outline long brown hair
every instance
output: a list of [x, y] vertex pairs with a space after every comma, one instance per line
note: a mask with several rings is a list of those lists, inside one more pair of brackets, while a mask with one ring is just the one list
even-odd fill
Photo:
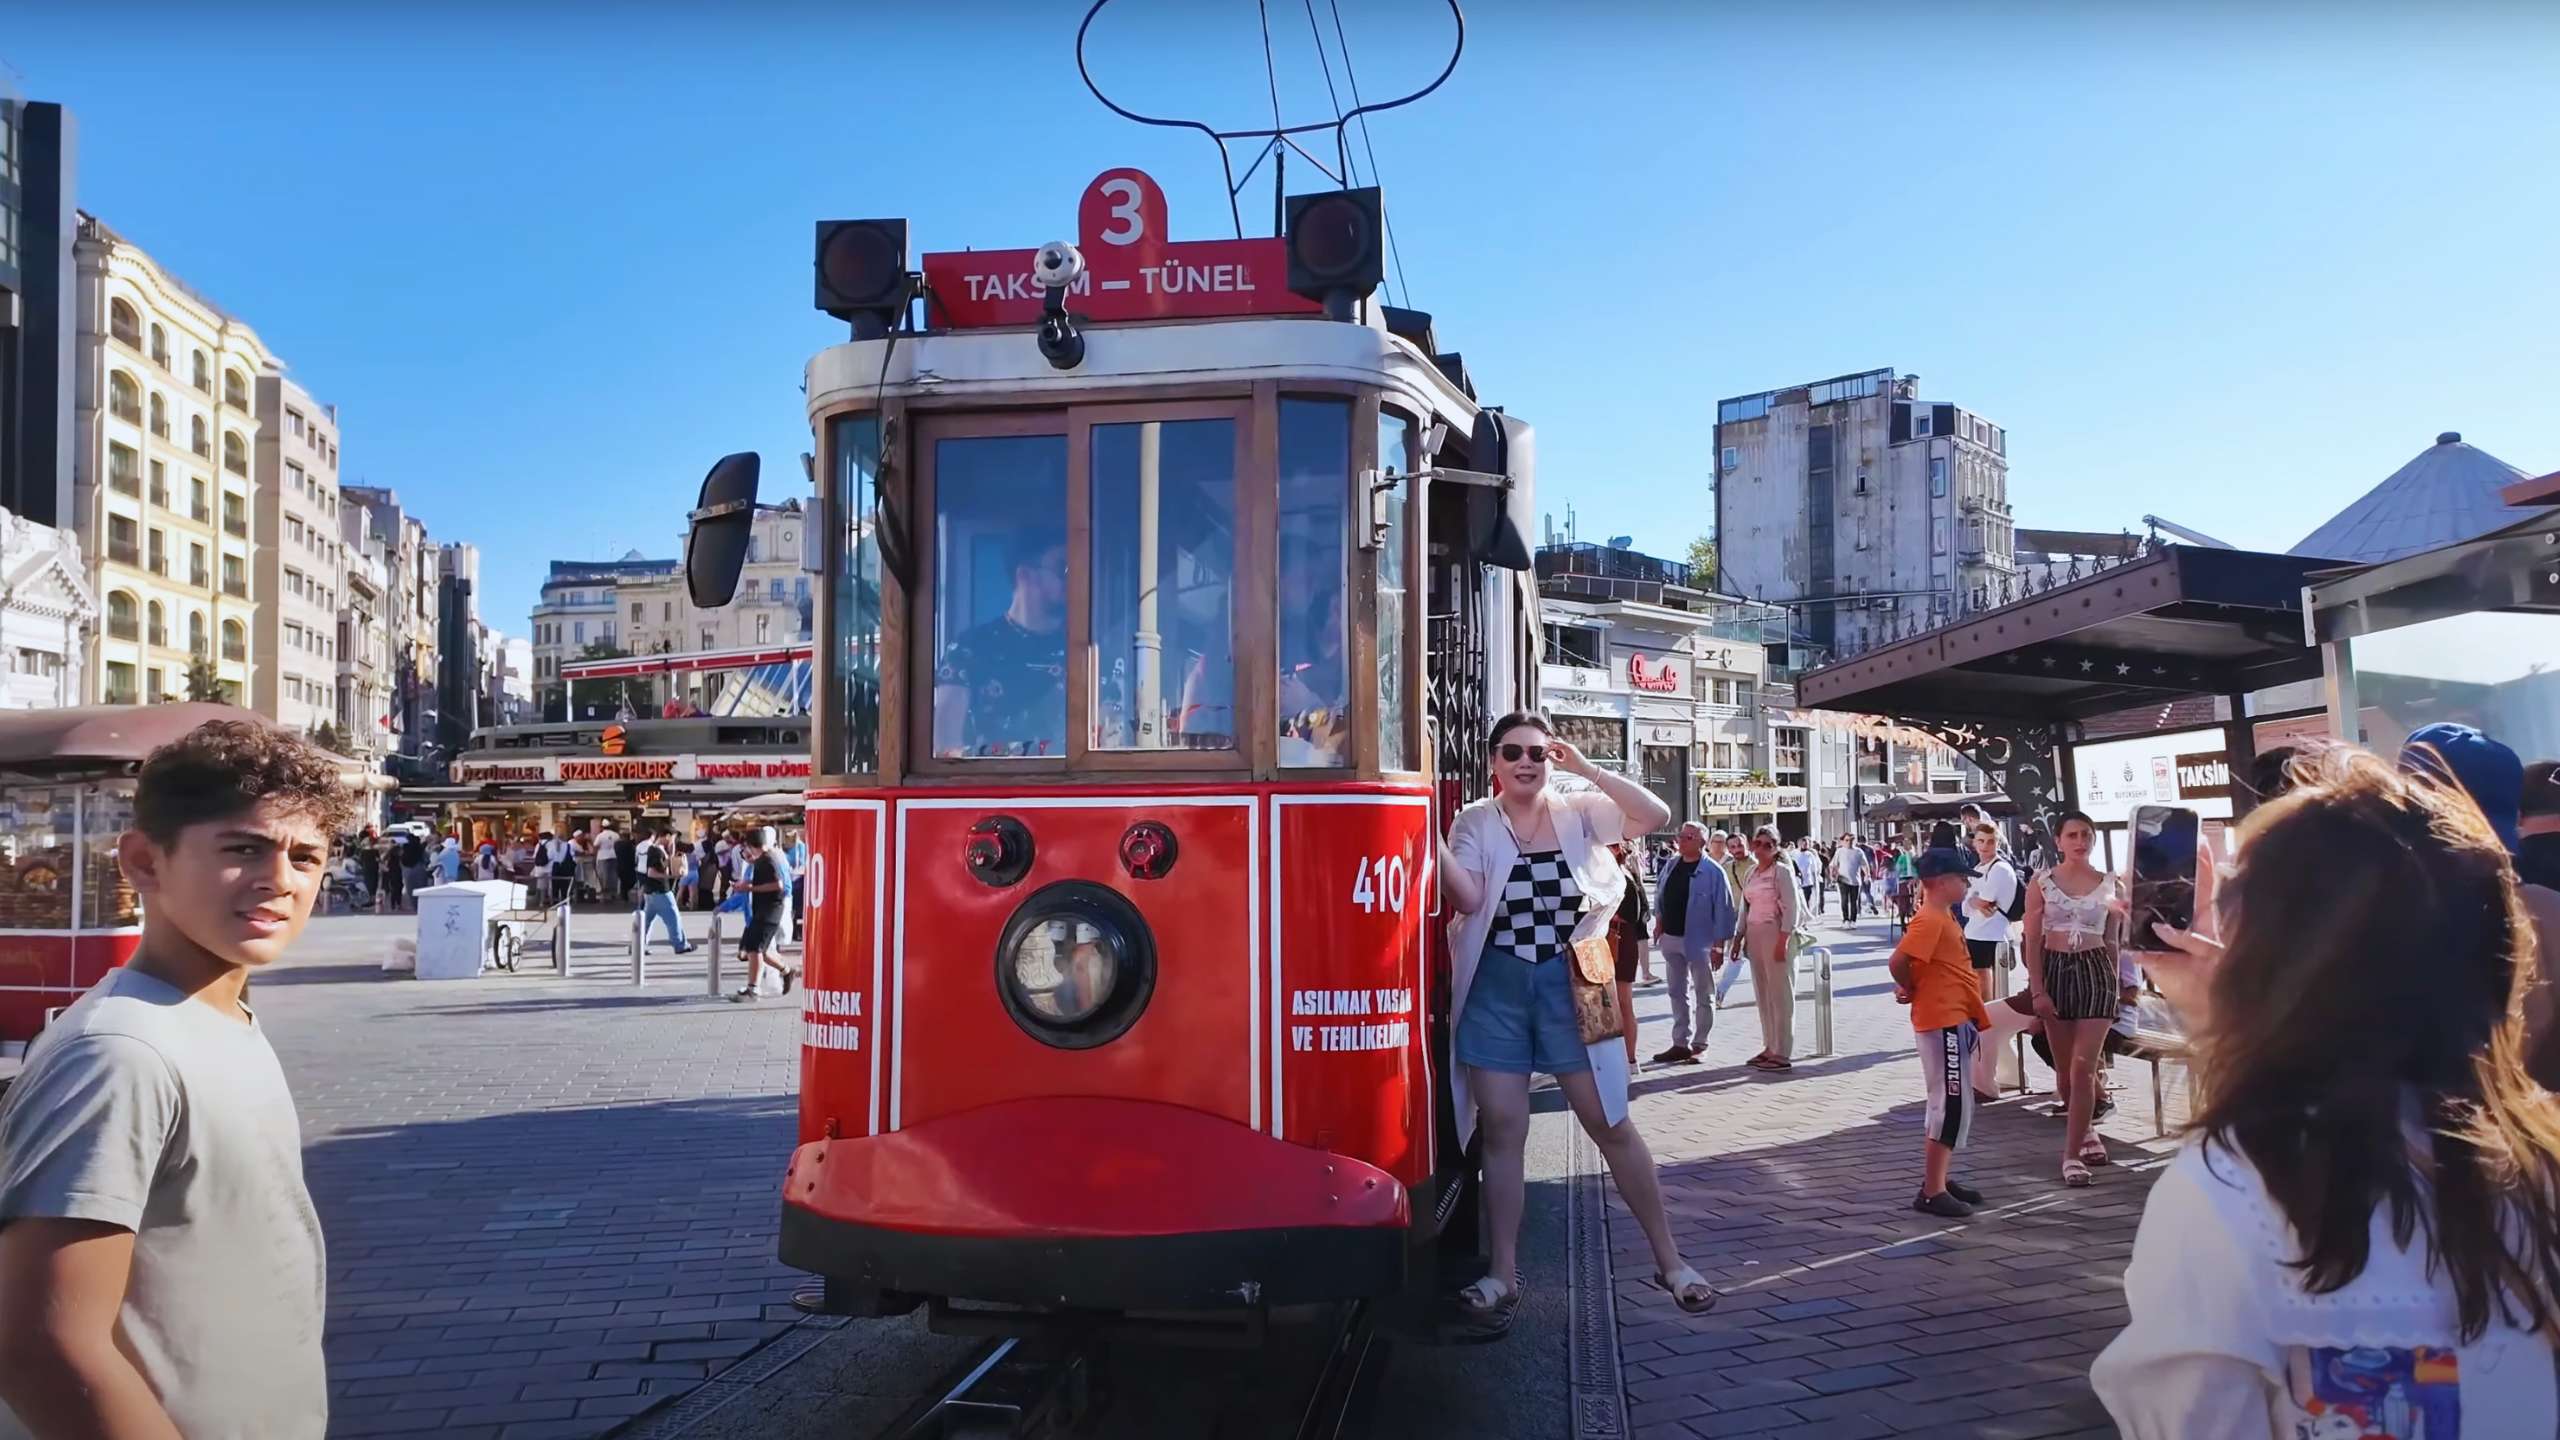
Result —
[[[2406, 1248], [2423, 1228], [2431, 1262], [2451, 1278], [2464, 1339], [2480, 1336], [2495, 1315], [2526, 1329], [2560, 1333], [2560, 1104], [2526, 1075], [2521, 997], [2536, 973], [2535, 942], [2505, 850], [2476, 807], [2460, 792], [2399, 773], [2372, 755], [2342, 747], [2294, 763], [2295, 789], [2254, 811], [2242, 830], [2227, 951], [2213, 981], [2210, 1019], [2197, 1039], [2202, 1106], [2189, 1128], [2248, 1157], [2303, 1245], [2295, 1264], [2311, 1293], [2331, 1293], [2354, 1281], [2368, 1263], [2374, 1210], [2387, 1205], [2394, 1241]], [[2427, 1134], [2425, 1157], [2413, 1155], [2402, 1117], [2412, 1096]]]

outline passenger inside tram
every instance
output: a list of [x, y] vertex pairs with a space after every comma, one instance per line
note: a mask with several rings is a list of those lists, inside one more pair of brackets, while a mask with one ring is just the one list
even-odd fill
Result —
[[1281, 567], [1280, 643], [1281, 649], [1279, 685], [1283, 763], [1295, 766], [1342, 766], [1350, 763], [1348, 724], [1348, 673], [1345, 654], [1344, 596], [1338, 556], [1327, 556], [1319, 545], [1284, 546]]
[[1090, 649], [1095, 710], [1091, 746], [1107, 750], [1231, 750], [1237, 741], [1234, 696], [1235, 422], [1221, 418], [1094, 426], [1093, 430]]
[[1011, 596], [1003, 611], [964, 630], [942, 653], [937, 669], [934, 705], [935, 752], [944, 756], [1001, 757], [1052, 756], [1065, 754], [1064, 626], [1067, 567], [1065, 542], [1054, 535], [1025, 530], [1012, 537]]

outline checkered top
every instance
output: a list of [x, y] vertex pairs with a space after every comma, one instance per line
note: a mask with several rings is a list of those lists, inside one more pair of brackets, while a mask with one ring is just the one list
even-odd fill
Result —
[[1582, 895], [1560, 850], [1519, 854], [1504, 885], [1494, 920], [1491, 941], [1534, 963], [1562, 954], [1582, 910]]

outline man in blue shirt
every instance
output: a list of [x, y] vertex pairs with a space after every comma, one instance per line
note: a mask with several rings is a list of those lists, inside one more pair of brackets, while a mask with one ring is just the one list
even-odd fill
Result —
[[[1697, 1063], [1714, 1022], [1713, 969], [1726, 944], [1739, 931], [1739, 910], [1725, 867], [1707, 858], [1705, 827], [1691, 821], [1679, 829], [1676, 858], [1664, 867], [1657, 883], [1655, 937], [1672, 1003], [1674, 1030], [1671, 1046], [1653, 1058], [1660, 1064]], [[1694, 1045], [1692, 1039], [1692, 982], [1697, 1006]]]

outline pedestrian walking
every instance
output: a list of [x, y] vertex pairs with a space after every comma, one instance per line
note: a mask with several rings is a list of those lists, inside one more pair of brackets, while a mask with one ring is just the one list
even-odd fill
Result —
[[1762, 826], [1750, 840], [1752, 869], [1740, 892], [1743, 915], [1742, 944], [1751, 972], [1763, 1043], [1763, 1051], [1744, 1063], [1767, 1072], [1783, 1072], [1791, 1069], [1795, 999], [1790, 946], [1801, 917], [1792, 870], [1779, 859], [1779, 835], [1773, 826]]
[[1818, 913], [1815, 899], [1819, 883], [1820, 866], [1809, 839], [1800, 837], [1783, 856], [1791, 866], [1798, 884], [1801, 903], [1800, 910], [1804, 913]]
[[307, 924], [327, 867], [329, 839], [353, 817], [336, 758], [287, 733], [250, 721], [211, 721], [148, 756], [135, 781], [133, 824], [114, 844], [121, 872], [142, 897], [143, 931], [131, 962], [111, 971], [37, 1037], [0, 1110], [0, 1418], [39, 1436], [322, 1437], [329, 1399], [322, 1350], [325, 1272], [320, 1224], [304, 1182], [300, 1126], [285, 1075], [245, 992], [251, 976], [283, 956]]
[[1853, 836], [1844, 835], [1836, 846], [1832, 859], [1832, 876], [1837, 884], [1844, 925], [1854, 926], [1860, 917], [1860, 904], [1868, 876], [1868, 856]]
[[1697, 1063], [1714, 1025], [1713, 975], [1739, 925], [1739, 912], [1723, 867], [1707, 858], [1708, 836], [1704, 825], [1688, 821], [1678, 831], [1674, 858], [1663, 868], [1656, 889], [1654, 934], [1672, 1007], [1673, 1032], [1670, 1045], [1652, 1058], [1659, 1064]]
[[[2087, 859], [2096, 837], [2095, 823], [2085, 813], [2070, 810], [2062, 815], [2054, 832], [2062, 863], [2039, 875], [2029, 894], [2024, 924], [2025, 965], [2034, 1007], [2052, 1049], [2067, 1116], [2062, 1177], [2066, 1185], [2080, 1188], [2092, 1182], [2091, 1166], [2110, 1162], [2103, 1141], [2090, 1129], [2105, 1036], [2118, 1011], [2118, 971], [2109, 918], [2121, 901], [2117, 878], [2099, 872]], [[2199, 866], [2200, 890], [2208, 871]]]
[[653, 834], [653, 827], [647, 821], [638, 821], [618, 842], [610, 867], [614, 883], [620, 896], [635, 896], [639, 894], [640, 863], [637, 847], [639, 838]]
[[[1670, 819], [1663, 802], [1627, 777], [1599, 769], [1533, 711], [1505, 715], [1486, 738], [1499, 792], [1464, 807], [1452, 825], [1437, 873], [1452, 913], [1455, 1119], [1462, 1147], [1482, 1120], [1485, 1228], [1492, 1269], [1461, 1293], [1461, 1304], [1489, 1322], [1508, 1324], [1521, 1297], [1518, 1257], [1531, 1074], [1549, 1073], [1606, 1161], [1622, 1198], [1650, 1244], [1655, 1280], [1686, 1313], [1702, 1313], [1715, 1305], [1716, 1293], [1681, 1256], [1667, 1220], [1652, 1156], [1627, 1111], [1627, 1068], [1614, 1033], [1585, 1043], [1577, 1017], [1571, 947], [1603, 934], [1629, 880], [1608, 846], [1653, 831]], [[1588, 782], [1597, 792], [1561, 796], [1549, 786], [1551, 765]]]
[[417, 893], [432, 883], [432, 855], [423, 836], [414, 831], [405, 834], [400, 851], [400, 863], [404, 882], [411, 906], [415, 906]]
[[549, 904], [575, 903], [577, 887], [577, 846], [570, 836], [553, 837], [546, 832], [544, 843], [547, 848], [546, 868], [549, 884]]
[[1955, 911], [1968, 892], [1975, 871], [1962, 854], [1951, 847], [1930, 849], [1914, 865], [1925, 903], [1901, 937], [1888, 963], [1898, 1000], [1908, 1005], [1924, 1082], [1924, 1176], [1912, 1209], [1941, 1218], [1964, 1218], [1983, 1200], [1981, 1194], [1951, 1176], [1953, 1158], [1968, 1137], [1974, 1108], [1973, 1070], [1978, 1038], [1990, 1023], [1973, 977], [1966, 939]]
[[620, 877], [620, 861], [624, 842], [609, 820], [605, 820], [592, 838], [593, 873], [591, 883], [601, 899], [610, 902], [620, 899], [624, 892]]
[[384, 869], [382, 843], [376, 827], [367, 825], [351, 849], [370, 903], [378, 910], [382, 905]]
[[2129, 1440], [2207, 1437], [2545, 1436], [2560, 1432], [2552, 1336], [2560, 1331], [2560, 1137], [2551, 1097], [2526, 1074], [2520, 996], [2541, 966], [2504, 843], [2477, 807], [2362, 752], [2340, 747], [2298, 765], [2303, 784], [2245, 819], [2227, 907], [2199, 906], [2197, 931], [2156, 930], [2175, 951], [2145, 955], [2146, 968], [2193, 1036], [2198, 1107], [2181, 1148], [2150, 1190], [2124, 1282], [2129, 1323], [2092, 1365], [2092, 1387]]
[[1716, 1009], [1726, 1008], [1730, 990], [1747, 969], [1741, 937], [1740, 920], [1743, 910], [1742, 894], [1754, 868], [1743, 837], [1719, 830], [1710, 837], [1711, 857], [1725, 873], [1736, 906], [1737, 924], [1734, 940], [1726, 945], [1715, 967], [1713, 1003]]
[[690, 839], [676, 842], [677, 857], [680, 867], [680, 880], [677, 901], [680, 910], [692, 910], [698, 907], [701, 872], [701, 851]]
[[1995, 997], [1993, 989], [2000, 947], [2008, 941], [2011, 921], [2008, 913], [2018, 899], [2019, 882], [2015, 870], [1999, 853], [1998, 831], [1986, 821], [1976, 823], [1967, 836], [1974, 858], [1970, 881], [1962, 901], [1962, 930], [1981, 997], [1986, 1004]]
[[694, 948], [681, 922], [673, 894], [675, 870], [669, 851], [673, 830], [662, 827], [654, 829], [644, 825], [635, 829], [638, 844], [634, 854], [636, 888], [642, 912], [642, 944], [645, 949], [650, 924], [663, 923], [673, 954], [682, 955]]
[[734, 1001], [753, 1001], [760, 998], [760, 976], [763, 965], [771, 962], [779, 972], [783, 991], [787, 994], [798, 972], [783, 965], [773, 953], [787, 901], [785, 881], [773, 855], [766, 848], [771, 832], [758, 829], [737, 848], [749, 866], [747, 875], [738, 888], [748, 895], [749, 920], [740, 940], [741, 958], [745, 965], [745, 981], [741, 990], [730, 997]]

